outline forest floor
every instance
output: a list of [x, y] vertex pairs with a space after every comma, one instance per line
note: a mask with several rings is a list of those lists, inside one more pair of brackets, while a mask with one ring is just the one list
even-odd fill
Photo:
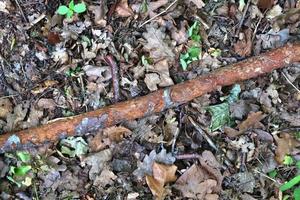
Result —
[[[300, 2], [296, 0], [270, 0], [236, 1], [212, 0], [204, 2], [200, 0], [111, 0], [87, 1], [25, 0], [0, 0], [0, 134], [41, 125], [53, 120], [86, 112], [148, 94], [154, 91], [212, 72], [217, 69], [298, 40], [300, 33]], [[281, 199], [300, 199], [300, 156], [298, 148], [300, 137], [300, 64], [294, 63], [280, 70], [276, 70], [269, 74], [219, 89], [172, 109], [140, 119], [125, 122], [87, 135], [65, 138], [55, 144], [0, 154], [0, 199], [87, 199], [199, 199], [212, 200], [239, 199], [243, 200], [266, 199], [270, 200]], [[226, 98], [232, 95], [236, 97], [234, 102], [227, 102]]]

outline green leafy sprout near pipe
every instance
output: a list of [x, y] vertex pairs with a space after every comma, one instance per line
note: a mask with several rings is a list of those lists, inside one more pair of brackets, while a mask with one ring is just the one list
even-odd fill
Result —
[[199, 34], [200, 29], [200, 25], [199, 21], [195, 21], [193, 25], [188, 29], [188, 37], [191, 39], [192, 45], [188, 48], [186, 53], [182, 53], [180, 56], [180, 63], [183, 70], [186, 70], [188, 65], [192, 62], [198, 60], [201, 56], [201, 50], [202, 52], [200, 41], [201, 43], [201, 37]]
[[71, 0], [68, 6], [64, 5], [60, 5], [58, 9], [57, 8], [57, 13], [60, 15], [66, 15], [68, 19], [69, 18], [73, 18], [72, 17], [74, 13], [74, 12], [79, 14], [85, 12], [86, 10], [86, 4], [83, 2], [76, 4], [75, 5], [74, 0]]

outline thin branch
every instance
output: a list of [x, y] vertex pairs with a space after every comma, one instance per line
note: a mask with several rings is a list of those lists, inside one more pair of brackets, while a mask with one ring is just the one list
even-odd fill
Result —
[[140, 28], [151, 21], [167, 12], [178, 0], [174, 0], [166, 9], [152, 17], [140, 25], [139, 24], [139, 28]]

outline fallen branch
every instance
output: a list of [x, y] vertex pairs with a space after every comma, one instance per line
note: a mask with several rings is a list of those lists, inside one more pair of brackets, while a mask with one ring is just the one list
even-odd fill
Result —
[[256, 77], [265, 74], [289, 64], [300, 61], [300, 44], [289, 44], [285, 46], [268, 52], [222, 68], [210, 74], [199, 77], [171, 87], [156, 91], [145, 96], [119, 103], [93, 111], [71, 117], [60, 119], [51, 123], [37, 127], [6, 134], [0, 135], [0, 152], [8, 151], [20, 146], [24, 148], [36, 145], [40, 145], [49, 142], [53, 142], [67, 136], [80, 135], [117, 124], [123, 121], [144, 117], [187, 102], [206, 93], [210, 92], [221, 86], [226, 86], [241, 81]]

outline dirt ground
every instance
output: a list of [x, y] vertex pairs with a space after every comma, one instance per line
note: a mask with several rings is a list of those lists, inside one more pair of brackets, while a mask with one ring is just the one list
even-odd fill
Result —
[[[0, 134], [42, 125], [58, 118], [68, 117], [148, 94], [155, 91], [214, 71], [228, 65], [299, 40], [300, 32], [300, 2], [296, 0], [241, 0], [237, 1], [211, 0], [111, 0], [61, 1], [53, 0], [0, 0]], [[50, 199], [83, 199], [87, 200], [106, 199], [149, 199], [262, 200], [300, 200], [300, 156], [299, 152], [300, 128], [300, 63], [293, 63], [280, 70], [276, 70], [269, 74], [221, 88], [197, 98], [190, 102], [154, 115], [120, 124], [81, 136], [63, 138], [55, 143], [0, 154], [0, 199]]]

